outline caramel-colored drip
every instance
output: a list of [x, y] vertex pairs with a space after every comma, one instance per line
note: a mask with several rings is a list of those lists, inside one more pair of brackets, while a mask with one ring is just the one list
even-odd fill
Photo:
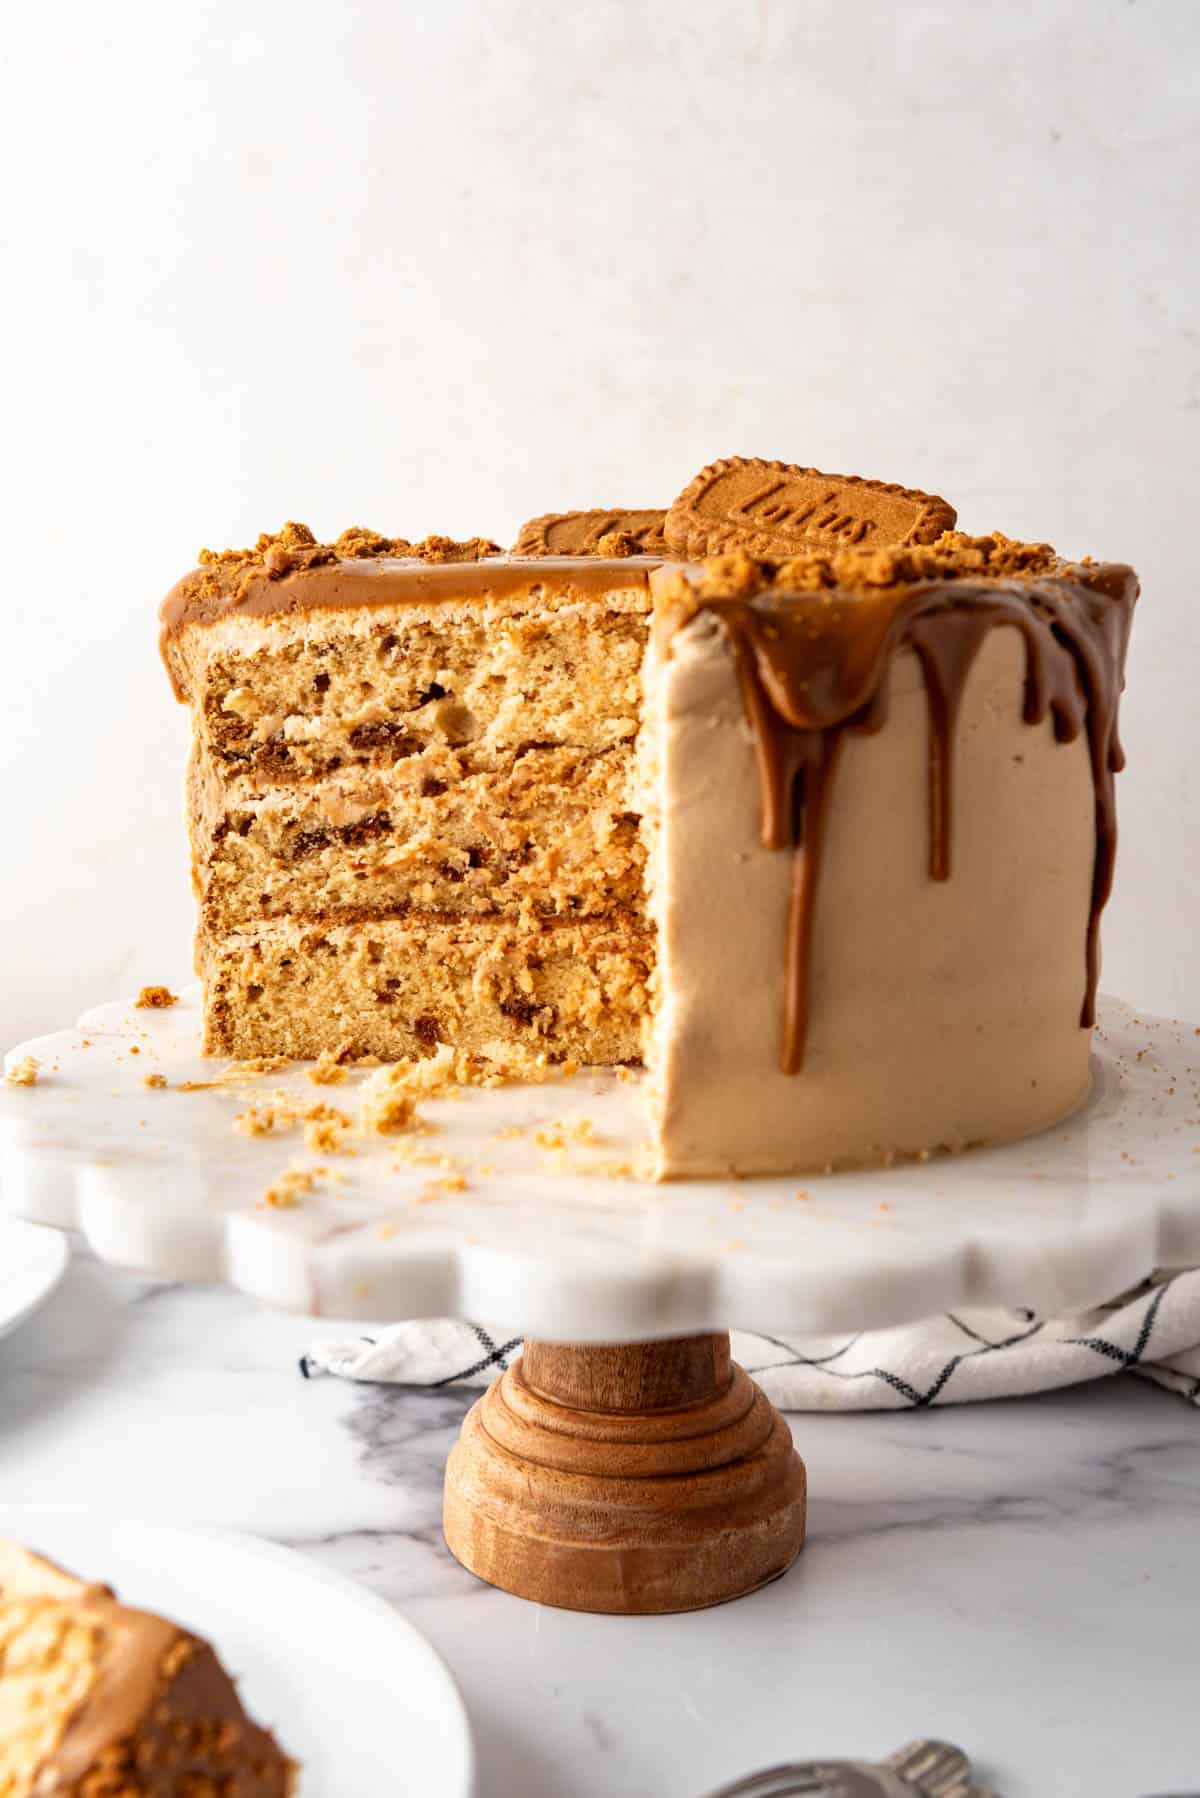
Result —
[[953, 810], [953, 749], [967, 676], [993, 621], [984, 613], [966, 610], [942, 614], [936, 619], [914, 618], [908, 637], [921, 665], [925, 681], [930, 723], [929, 801], [929, 874], [934, 881], [946, 881], [950, 877]]
[[1099, 917], [1112, 888], [1116, 842], [1114, 775], [1125, 763], [1116, 728], [1125, 652], [1137, 581], [1129, 569], [1113, 566], [1035, 581], [928, 583], [859, 594], [834, 591], [819, 597], [770, 594], [713, 605], [733, 649], [759, 775], [763, 846], [794, 851], [786, 952], [786, 994], [781, 1069], [792, 1075], [802, 1067], [808, 1029], [812, 936], [825, 830], [843, 734], [877, 732], [885, 718], [888, 670], [897, 647], [911, 645], [924, 673], [930, 725], [929, 873], [937, 882], [950, 878], [953, 853], [953, 762], [957, 723], [970, 670], [989, 631], [1001, 624], [1019, 628], [1027, 651], [1023, 719], [1032, 726], [1051, 719], [1057, 741], [1070, 742], [1087, 729], [1095, 799], [1096, 846], [1085, 952], [1080, 1025], [1092, 1026], [1099, 966]]

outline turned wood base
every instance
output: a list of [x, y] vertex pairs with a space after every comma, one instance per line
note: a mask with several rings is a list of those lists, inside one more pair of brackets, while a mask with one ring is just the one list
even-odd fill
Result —
[[527, 1342], [523, 1357], [472, 1407], [448, 1462], [444, 1506], [445, 1539], [457, 1559], [482, 1579], [518, 1596], [579, 1611], [642, 1614], [698, 1609], [748, 1593], [786, 1571], [804, 1544], [806, 1476], [784, 1421], [749, 1377], [731, 1362], [728, 1334], [626, 1346], [580, 1347]]

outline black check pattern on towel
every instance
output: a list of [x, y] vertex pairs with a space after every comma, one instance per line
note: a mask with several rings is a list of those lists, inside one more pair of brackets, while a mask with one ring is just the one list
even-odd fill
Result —
[[788, 1360], [747, 1367], [746, 1371], [754, 1376], [791, 1366], [820, 1366], [832, 1377], [852, 1380], [875, 1379], [883, 1381], [901, 1396], [910, 1408], [919, 1409], [935, 1403], [961, 1364], [977, 1356], [1007, 1349], [1038, 1334], [1044, 1326], [1038, 1322], [999, 1341], [989, 1340], [953, 1314], [947, 1314], [949, 1321], [980, 1346], [952, 1356], [944, 1363], [930, 1384], [920, 1391], [895, 1371], [877, 1366], [849, 1371], [832, 1365], [861, 1340], [862, 1332], [833, 1354], [822, 1357], [811, 1357], [789, 1351], [787, 1344], [775, 1337], [762, 1338], [788, 1353]]
[[1128, 1351], [1101, 1336], [1078, 1337], [1070, 1339], [1080, 1346], [1088, 1348], [1117, 1362], [1124, 1369], [1133, 1368], [1140, 1363], [1149, 1344], [1159, 1310], [1171, 1284], [1169, 1282], [1154, 1292], [1146, 1308], [1145, 1316], [1132, 1349]]
[[501, 1372], [506, 1371], [510, 1364], [509, 1357], [523, 1346], [523, 1337], [512, 1337], [499, 1346], [487, 1331], [477, 1324], [470, 1324], [469, 1328], [473, 1330], [484, 1352], [483, 1357], [461, 1371], [452, 1371], [439, 1380], [432, 1382], [434, 1388], [448, 1385], [466, 1382], [494, 1366]]
[[[767, 1332], [733, 1332], [734, 1357], [757, 1379], [771, 1401], [784, 1410], [919, 1409], [1050, 1390], [1112, 1374], [1131, 1373], [1200, 1406], [1200, 1268], [1162, 1272], [1106, 1305], [1075, 1315], [1040, 1317], [1028, 1310], [1000, 1309], [943, 1314], [917, 1323], [820, 1339]], [[484, 1386], [512, 1363], [523, 1337], [461, 1320], [436, 1319], [394, 1324], [370, 1337], [315, 1345], [300, 1363], [306, 1377], [330, 1373], [361, 1380], [394, 1382], [436, 1390], [457, 1385]]]

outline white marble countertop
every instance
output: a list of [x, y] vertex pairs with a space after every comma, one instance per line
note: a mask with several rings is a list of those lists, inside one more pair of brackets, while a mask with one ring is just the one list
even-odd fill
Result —
[[79, 1502], [164, 1519], [241, 1527], [291, 1545], [359, 1579], [400, 1606], [441, 1650], [465, 1693], [480, 1749], [481, 1798], [696, 1798], [718, 1781], [791, 1755], [882, 1753], [917, 1733], [957, 1739], [1006, 1798], [1125, 1798], [1200, 1790], [1200, 1739], [1194, 1679], [1195, 1618], [1200, 1612], [1200, 1435], [1194, 1410], [1139, 1382], [1120, 1380], [1033, 1400], [933, 1412], [792, 1418], [811, 1479], [810, 1544], [793, 1574], [749, 1600], [689, 1617], [633, 1620], [587, 1617], [540, 1609], [482, 1586], [452, 1562], [439, 1537], [441, 1472], [468, 1395], [429, 1395], [300, 1378], [296, 1359], [322, 1325], [264, 1311], [233, 1292], [148, 1285], [79, 1257], [50, 1305], [0, 1345], [0, 1498], [38, 1502]]

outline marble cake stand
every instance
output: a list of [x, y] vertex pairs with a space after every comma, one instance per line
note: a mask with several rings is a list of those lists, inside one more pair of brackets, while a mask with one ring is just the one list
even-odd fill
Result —
[[[423, 1105], [424, 1135], [355, 1138], [352, 1155], [306, 1151], [300, 1131], [248, 1138], [232, 1122], [249, 1105], [330, 1103], [356, 1118], [358, 1070], [336, 1086], [313, 1086], [300, 1063], [255, 1076], [200, 1057], [196, 989], [166, 1011], [107, 1004], [86, 1013], [76, 1028], [20, 1045], [6, 1060], [40, 1062], [36, 1087], [0, 1086], [0, 1207], [32, 1221], [80, 1231], [101, 1257], [167, 1280], [225, 1281], [269, 1303], [340, 1320], [456, 1315], [508, 1321], [528, 1338], [523, 1357], [474, 1407], [448, 1463], [445, 1520], [451, 1550], [483, 1578], [520, 1595], [573, 1608], [630, 1613], [690, 1609], [742, 1594], [785, 1570], [803, 1544], [806, 1476], [783, 1421], [729, 1356], [728, 1325], [813, 1333], [886, 1326], [956, 1306], [1021, 1304], [1048, 1310], [1098, 1303], [1158, 1266], [1200, 1261], [1200, 1031], [1103, 1002], [1089, 1104], [1063, 1127], [1010, 1147], [861, 1174], [652, 1185], [633, 1173], [643, 1136], [636, 1082], [595, 1070], [543, 1085], [474, 1090]], [[292, 1208], [266, 1205], [265, 1189], [294, 1167], [313, 1175]]]

